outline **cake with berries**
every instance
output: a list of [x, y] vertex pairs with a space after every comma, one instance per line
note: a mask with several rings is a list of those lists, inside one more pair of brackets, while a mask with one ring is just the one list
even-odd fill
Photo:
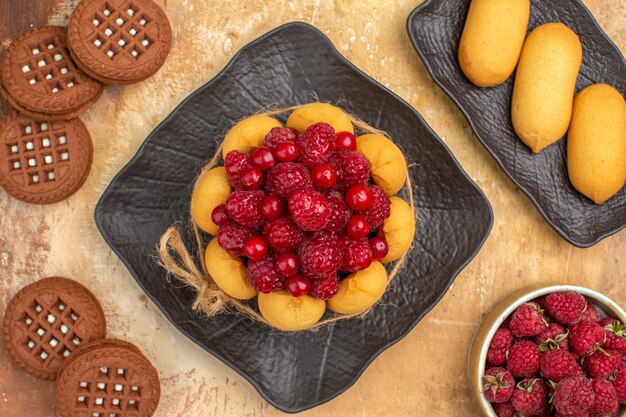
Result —
[[303, 330], [316, 324], [328, 308], [338, 314], [358, 314], [368, 310], [383, 296], [388, 284], [388, 274], [383, 264], [398, 260], [410, 249], [415, 231], [415, 215], [410, 205], [396, 194], [402, 189], [407, 177], [406, 161], [400, 149], [389, 139], [375, 133], [355, 137], [351, 119], [340, 109], [327, 103], [312, 103], [296, 108], [288, 118], [285, 126], [272, 117], [261, 115], [252, 116], [237, 122], [226, 135], [222, 147], [223, 166], [205, 170], [196, 182], [191, 202], [191, 215], [196, 226], [214, 237], [207, 246], [204, 259], [207, 272], [220, 290], [230, 297], [244, 301], [257, 297], [259, 311], [269, 324], [281, 330]]

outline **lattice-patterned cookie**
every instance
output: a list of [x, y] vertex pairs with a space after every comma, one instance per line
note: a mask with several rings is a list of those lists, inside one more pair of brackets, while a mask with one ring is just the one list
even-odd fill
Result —
[[77, 68], [71, 58], [67, 48], [66, 29], [61, 27], [44, 26], [32, 30], [18, 37], [5, 52], [1, 65], [2, 93], [12, 105], [22, 112], [36, 119], [68, 120], [76, 117], [90, 107], [100, 95], [103, 89], [103, 85]]
[[83, 123], [78, 118], [67, 121], [38, 121], [14, 112], [5, 117], [0, 123], [0, 186], [14, 197], [26, 202], [38, 204], [46, 204], [56, 202], [67, 198], [80, 188], [87, 178], [92, 164], [93, 146], [89, 133]]
[[171, 27], [163, 10], [152, 0], [83, 0], [77, 7], [72, 15], [68, 29], [68, 41], [73, 58], [84, 71], [102, 82], [110, 84], [127, 84], [143, 80], [154, 74], [164, 63], [171, 47]]
[[106, 339], [92, 342], [78, 350], [60, 371], [55, 393], [57, 412], [60, 417], [146, 417], [154, 414], [160, 399], [160, 384], [157, 370], [151, 364], [135, 346], [127, 342], [113, 339]]
[[59, 371], [70, 356], [84, 343], [105, 337], [106, 331], [105, 317], [99, 302], [89, 290], [73, 280], [55, 277], [42, 279], [20, 290], [9, 304], [5, 312], [3, 324], [3, 335], [7, 350], [17, 365], [30, 374], [40, 379], [55, 380]]

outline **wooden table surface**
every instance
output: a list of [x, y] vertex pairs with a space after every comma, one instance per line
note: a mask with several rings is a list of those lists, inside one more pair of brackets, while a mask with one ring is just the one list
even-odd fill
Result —
[[[420, 0], [230, 0], [226, 2], [199, 0], [158, 0], [170, 17], [174, 33], [173, 50], [165, 66], [154, 78], [132, 86], [108, 87], [96, 105], [82, 117], [94, 139], [95, 159], [91, 175], [80, 191], [66, 201], [44, 207], [23, 204], [0, 192], [0, 312], [20, 288], [44, 276], [69, 276], [87, 285], [101, 300], [107, 317], [109, 335], [137, 343], [159, 370], [162, 383], [162, 398], [156, 417], [280, 416], [284, 414], [269, 406], [244, 379], [181, 335], [146, 297], [98, 233], [93, 220], [94, 205], [113, 176], [126, 164], [152, 129], [187, 95], [217, 74], [243, 45], [282, 23], [298, 20], [314, 24], [330, 37], [339, 51], [365, 72], [407, 100], [437, 132], [492, 203], [495, 219], [493, 230], [482, 251], [462, 273], [437, 307], [403, 340], [383, 353], [348, 391], [332, 401], [301, 415], [306, 416], [428, 416], [480, 415], [470, 398], [467, 381], [467, 351], [474, 329], [488, 308], [507, 293], [533, 283], [566, 283], [586, 285], [625, 305], [626, 231], [606, 239], [588, 250], [575, 248], [557, 236], [479, 144], [459, 110], [432, 81], [410, 43], [405, 28], [406, 18]], [[13, 365], [0, 340], [0, 417], [53, 417], [53, 384], [33, 379]], [[44, 23], [64, 24], [79, 0], [1, 0], [0, 5], [0, 40], [2, 50], [21, 32]], [[626, 51], [626, 0], [583, 0], [622, 52]], [[6, 112], [6, 103], [0, 104], [0, 112]]]

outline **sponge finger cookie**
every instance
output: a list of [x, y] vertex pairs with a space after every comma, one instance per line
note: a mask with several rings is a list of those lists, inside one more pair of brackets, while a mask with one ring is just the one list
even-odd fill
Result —
[[575, 86], [582, 60], [582, 47], [577, 34], [561, 23], [548, 23], [535, 28], [525, 41], [517, 70], [512, 101], [512, 121], [516, 134], [536, 153], [564, 136], [570, 123]]
[[461, 68], [470, 81], [477, 86], [482, 87], [494, 86], [503, 82], [512, 74], [517, 64], [525, 37], [530, 13], [530, 0], [472, 0], [459, 46], [458, 57]]
[[374, 181], [384, 190], [387, 195], [393, 195], [400, 191], [407, 179], [407, 165], [402, 151], [390, 140], [378, 134], [367, 134], [357, 137], [357, 150], [367, 158], [371, 165], [371, 174]]
[[606, 84], [597, 84], [588, 87], [581, 91], [575, 98], [571, 123], [568, 134], [567, 145], [569, 178], [576, 189], [599, 205], [609, 199], [623, 187], [626, 180], [626, 103], [619, 91]]

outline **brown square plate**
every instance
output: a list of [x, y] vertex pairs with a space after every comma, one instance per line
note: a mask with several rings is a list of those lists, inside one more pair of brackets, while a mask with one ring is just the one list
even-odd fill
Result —
[[[465, 77], [458, 63], [457, 50], [471, 0], [428, 0], [412, 12], [407, 21], [407, 28], [410, 39], [433, 79], [459, 107], [479, 140], [508, 176], [529, 199], [554, 230], [572, 244], [581, 247], [588, 247], [626, 227], [626, 190], [624, 189], [603, 205], [596, 205], [574, 189], [568, 179], [566, 159], [566, 141], [562, 140], [536, 155], [517, 137], [512, 126], [510, 110], [514, 76], [501, 85], [490, 88], [477, 88]], [[593, 83], [606, 83], [615, 87], [624, 95], [626, 91], [626, 62], [619, 50], [604, 33], [585, 6], [579, 0], [532, 0], [529, 30], [548, 22], [562, 22], [574, 30], [580, 37], [583, 47], [583, 61], [576, 88], [576, 92]]]
[[[125, 264], [138, 283], [164, 314], [181, 332], [246, 378], [271, 405], [287, 412], [298, 412], [328, 401], [350, 387], [377, 356], [408, 333], [445, 293], [457, 275], [480, 249], [492, 226], [492, 211], [483, 194], [466, 175], [443, 143], [411, 106], [356, 68], [340, 54], [320, 31], [307, 24], [293, 23], [278, 28], [244, 47], [223, 71], [184, 101], [146, 140], [134, 158], [113, 180], [99, 201], [95, 214], [97, 224], [104, 238]], [[192, 310], [193, 292], [187, 288], [169, 284], [164, 270], [157, 266], [153, 257], [160, 236], [176, 220], [188, 221], [192, 185], [201, 167], [214, 153], [218, 144], [215, 140], [236, 121], [274, 103], [289, 106], [311, 102], [311, 92], [315, 92], [321, 101], [335, 102], [345, 98], [341, 106], [377, 128], [388, 132], [404, 151], [407, 161], [420, 163], [418, 167], [410, 169], [415, 207], [419, 213], [413, 248], [406, 262], [379, 304], [363, 319], [341, 321], [318, 330], [287, 334], [235, 315], [222, 315], [209, 321]], [[188, 234], [184, 239], [191, 244], [195, 239]]]

